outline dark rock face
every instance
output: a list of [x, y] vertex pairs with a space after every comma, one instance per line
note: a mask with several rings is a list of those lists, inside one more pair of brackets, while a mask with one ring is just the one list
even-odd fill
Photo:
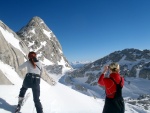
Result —
[[61, 65], [48, 65], [50, 66], [45, 66], [45, 69], [50, 73], [60, 75], [58, 74], [62, 74], [62, 70], [63, 66]]
[[139, 74], [139, 77], [144, 78], [148, 78], [150, 81], [150, 68], [149, 70], [150, 66], [150, 62], [148, 63], [147, 63], [143, 66], [143, 70], [142, 68]]

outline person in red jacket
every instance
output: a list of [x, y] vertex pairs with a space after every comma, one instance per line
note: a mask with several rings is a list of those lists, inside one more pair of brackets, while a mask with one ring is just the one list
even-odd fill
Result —
[[[106, 96], [105, 100], [105, 104], [103, 110], [103, 112], [101, 113], [124, 113], [125, 111], [124, 101], [122, 95], [122, 89], [124, 85], [124, 78], [120, 76], [119, 71], [120, 71], [120, 67], [118, 63], [112, 63], [108, 66], [105, 66], [103, 71], [98, 81], [98, 84], [104, 87], [105, 87]], [[105, 73], [108, 71], [110, 71], [110, 73], [109, 77], [105, 77]]]

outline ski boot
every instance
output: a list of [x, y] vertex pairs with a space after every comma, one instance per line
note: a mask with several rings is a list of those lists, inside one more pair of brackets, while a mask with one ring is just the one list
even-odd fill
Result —
[[23, 97], [19, 97], [18, 102], [18, 103], [15, 113], [19, 113], [22, 105], [23, 103], [24, 98]]

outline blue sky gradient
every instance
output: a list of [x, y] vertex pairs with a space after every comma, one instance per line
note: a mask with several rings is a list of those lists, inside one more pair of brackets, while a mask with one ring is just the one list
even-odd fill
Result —
[[143, 50], [144, 49], [150, 49], [150, 0], [0, 0], [0, 19], [14, 31], [18, 31], [29, 22], [30, 19], [35, 16], [42, 18], [47, 25], [54, 33], [58, 39], [63, 49], [64, 54], [69, 61], [77, 61], [96, 60], [105, 56], [115, 51], [122, 50], [126, 48], [134, 48]]

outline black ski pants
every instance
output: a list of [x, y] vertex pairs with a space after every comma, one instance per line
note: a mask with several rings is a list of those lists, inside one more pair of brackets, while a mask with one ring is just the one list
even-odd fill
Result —
[[125, 112], [125, 108], [124, 101], [122, 97], [119, 97], [115, 99], [110, 99], [106, 97], [105, 102], [104, 109], [103, 107], [103, 112], [101, 113], [124, 113]]
[[[31, 88], [32, 88], [33, 96], [34, 103], [36, 108], [37, 113], [43, 113], [43, 110], [42, 105], [39, 98], [40, 96], [40, 86], [39, 82], [37, 82], [39, 83], [35, 82]], [[24, 97], [26, 92], [28, 88], [25, 88], [23, 85], [22, 88], [21, 87], [19, 97]], [[36, 79], [38, 78], [33, 78]], [[39, 80], [35, 80], [37, 81]]]

